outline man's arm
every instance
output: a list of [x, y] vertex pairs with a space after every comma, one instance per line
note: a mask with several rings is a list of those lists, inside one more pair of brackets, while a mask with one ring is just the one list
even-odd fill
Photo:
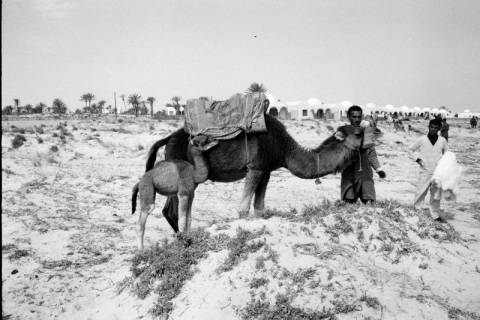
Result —
[[424, 167], [424, 164], [422, 158], [421, 160], [421, 155], [417, 154], [418, 149], [421, 147], [422, 138], [420, 138], [416, 140], [407, 150], [409, 157], [419, 164], [422, 167]]
[[372, 146], [367, 149], [367, 155], [369, 163], [375, 171], [376, 171], [380, 178], [384, 178], [386, 177], [386, 173], [384, 171], [381, 167], [379, 162], [378, 159], [375, 148], [376, 147]]

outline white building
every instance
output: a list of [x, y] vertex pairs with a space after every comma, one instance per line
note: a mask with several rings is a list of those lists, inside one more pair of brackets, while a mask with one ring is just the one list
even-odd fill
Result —
[[277, 117], [282, 120], [294, 120], [317, 119], [341, 119], [342, 117], [346, 117], [346, 112], [352, 104], [347, 101], [340, 103], [325, 103], [316, 98], [311, 98], [305, 101], [300, 100], [296, 101], [284, 102], [272, 95], [266, 94], [270, 102], [267, 112], [271, 115]]

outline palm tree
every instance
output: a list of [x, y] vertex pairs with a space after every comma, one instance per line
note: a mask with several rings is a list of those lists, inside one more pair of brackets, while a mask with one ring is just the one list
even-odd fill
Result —
[[88, 107], [88, 101], [89, 99], [88, 94], [83, 94], [82, 96], [81, 94], [80, 101], [83, 101], [85, 104], [85, 108]]
[[150, 105], [150, 110], [151, 116], [153, 119], [153, 104], [156, 99], [153, 97], [148, 97], [147, 100]]
[[43, 103], [41, 102], [39, 103], [35, 106], [33, 111], [35, 112], [33, 113], [39, 113], [39, 114], [44, 112], [44, 110], [48, 107]]
[[17, 97], [15, 100], [14, 98], [14, 109], [17, 115], [19, 114], [19, 105], [20, 101]]
[[175, 96], [171, 98], [171, 101], [174, 103], [173, 106], [175, 109], [177, 113], [178, 114], [179, 114], [181, 105], [180, 104], [179, 102], [181, 101], [182, 97], [178, 96]]
[[138, 112], [139, 106], [141, 102], [141, 97], [140, 95], [135, 93], [136, 94], [131, 94], [128, 98], [128, 103], [132, 105], [135, 111], [135, 115], [136, 117], [138, 116]]
[[10, 105], [6, 106], [2, 111], [2, 114], [7, 115], [11, 115], [13, 111], [13, 107]]
[[254, 82], [247, 88], [246, 93], [263, 93], [267, 92], [267, 88], [262, 84]]
[[125, 94], [121, 94], [120, 97], [122, 99], [124, 107], [124, 113], [126, 111], [126, 107], [125, 100], [126, 95]]
[[93, 100], [95, 100], [95, 95], [91, 93], [86, 93], [82, 95], [81, 94], [80, 101], [85, 101], [85, 107], [90, 107]]
[[100, 100], [97, 104], [98, 109], [100, 114], [104, 113], [103, 112], [103, 108], [106, 103], [106, 101], [104, 100]]
[[64, 102], [58, 98], [55, 98], [52, 104], [52, 108], [54, 113], [62, 114], [66, 113], [67, 108]]
[[33, 108], [31, 104], [27, 104], [26, 106], [25, 104], [25, 109], [27, 114], [29, 114], [33, 113]]

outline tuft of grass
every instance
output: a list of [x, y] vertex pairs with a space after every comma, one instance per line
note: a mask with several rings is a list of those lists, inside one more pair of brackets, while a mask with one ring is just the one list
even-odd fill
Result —
[[13, 125], [11, 127], [11, 132], [21, 134], [25, 134], [25, 129], [23, 128], [19, 128]]
[[247, 258], [249, 253], [252, 253], [257, 251], [264, 246], [265, 243], [262, 241], [250, 241], [256, 238], [265, 233], [265, 227], [256, 232], [252, 232], [238, 227], [236, 236], [229, 241], [227, 245], [229, 252], [227, 259], [224, 262], [216, 271], [220, 273], [232, 270], [234, 266], [238, 265], [239, 263]]
[[[31, 252], [28, 250], [20, 249], [16, 249], [13, 253], [8, 256], [10, 257], [8, 257], [10, 261], [18, 260], [25, 257], [31, 256]], [[2, 249], [3, 251], [3, 248]]]
[[252, 299], [244, 308], [240, 309], [238, 313], [243, 320], [268, 320], [291, 319], [313, 320], [328, 319], [335, 319], [335, 310], [330, 309], [319, 311], [304, 310], [298, 307], [293, 306], [290, 298], [286, 295], [279, 295], [276, 296], [276, 300], [274, 305], [272, 305], [268, 302], [261, 300]]
[[264, 278], [253, 278], [249, 285], [251, 289], [255, 289], [265, 285], [268, 284], [269, 280]]
[[293, 282], [298, 284], [300, 283], [304, 283], [308, 280], [312, 278], [315, 274], [316, 272], [315, 268], [311, 267], [309, 268], [304, 268], [306, 269], [301, 268], [293, 274], [291, 278]]
[[480, 314], [474, 312], [462, 310], [458, 308], [454, 307], [450, 307], [448, 311], [448, 317], [449, 319], [460, 320], [468, 320], [466, 319], [473, 320], [480, 320]]
[[[192, 266], [196, 265], [200, 259], [205, 258], [208, 252], [212, 250], [219, 250], [225, 247], [226, 240], [225, 235], [212, 238], [209, 233], [202, 230], [195, 230], [187, 234], [178, 234], [173, 242], [164, 241], [160, 246], [159, 244], [140, 253], [137, 253], [133, 259], [131, 270], [132, 274], [131, 279], [133, 283], [130, 284], [134, 293], [140, 298], [144, 298], [153, 292], [159, 297], [151, 310], [154, 317], [166, 316], [167, 318], [173, 307], [171, 300], [178, 295], [186, 280], [190, 279], [194, 273]], [[123, 287], [128, 286], [124, 282]]]
[[380, 302], [379, 302], [378, 298], [369, 296], [366, 295], [366, 292], [364, 292], [364, 294], [360, 297], [359, 301], [361, 302], [365, 302], [366, 305], [371, 308], [375, 309], [379, 309], [381, 306]]
[[12, 147], [16, 149], [23, 145], [26, 140], [25, 136], [24, 136], [21, 134], [16, 134], [13, 140], [12, 141]]
[[7, 245], [2, 245], [2, 253], [5, 253], [13, 250], [17, 250], [17, 245], [15, 244], [5, 244]]
[[42, 266], [47, 269], [54, 269], [65, 270], [69, 268], [73, 265], [73, 262], [69, 260], [65, 259], [60, 259], [62, 260], [45, 260], [41, 261]]

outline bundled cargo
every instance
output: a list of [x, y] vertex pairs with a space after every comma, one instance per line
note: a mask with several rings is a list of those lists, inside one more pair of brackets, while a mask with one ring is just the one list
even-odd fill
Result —
[[205, 99], [191, 99], [187, 101], [185, 112], [185, 129], [191, 136], [205, 135], [213, 139], [222, 140], [227, 140], [235, 137], [243, 131], [248, 132], [267, 132], [264, 115], [269, 105], [267, 97], [262, 93], [252, 93], [250, 94], [236, 94], [227, 100], [223, 101], [212, 101]]

